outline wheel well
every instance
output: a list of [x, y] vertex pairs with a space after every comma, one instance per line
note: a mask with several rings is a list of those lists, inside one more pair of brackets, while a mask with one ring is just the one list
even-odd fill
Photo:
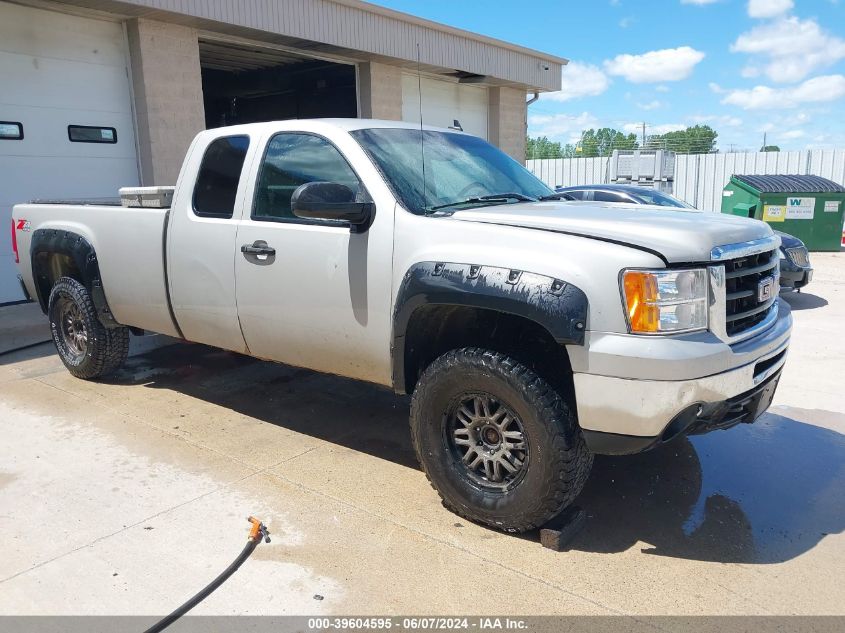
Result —
[[82, 273], [73, 258], [66, 254], [54, 252], [40, 252], [35, 255], [33, 263], [35, 283], [38, 287], [38, 295], [42, 310], [46, 313], [50, 294], [57, 280], [62, 277], [70, 277], [84, 284]]
[[535, 371], [548, 382], [569, 402], [574, 402], [574, 389], [570, 361], [565, 347], [557, 343], [549, 332], [541, 325], [524, 317], [487, 309], [456, 305], [427, 305], [417, 308], [412, 314], [405, 336], [404, 364], [405, 393], [412, 393], [419, 377], [429, 364], [443, 354], [453, 349], [473, 346], [486, 348], [507, 354]]

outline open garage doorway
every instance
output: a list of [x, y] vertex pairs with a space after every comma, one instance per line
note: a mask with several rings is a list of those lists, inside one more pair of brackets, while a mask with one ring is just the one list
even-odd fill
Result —
[[206, 127], [211, 128], [245, 123], [300, 118], [353, 117], [358, 116], [355, 66], [312, 58], [292, 52], [217, 41], [199, 40]]

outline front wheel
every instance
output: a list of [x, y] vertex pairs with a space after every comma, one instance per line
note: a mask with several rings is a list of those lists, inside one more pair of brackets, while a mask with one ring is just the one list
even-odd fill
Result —
[[53, 339], [59, 356], [70, 373], [78, 378], [91, 379], [110, 373], [122, 365], [128, 355], [129, 333], [127, 327], [106, 328], [99, 320], [95, 306], [86, 288], [73, 278], [61, 277], [54, 286], [49, 297], [48, 313]]
[[417, 455], [429, 480], [440, 495], [446, 507], [465, 518], [510, 532], [522, 532], [542, 526], [569, 505], [581, 491], [592, 465], [592, 455], [587, 449], [573, 413], [557, 392], [535, 372], [506, 355], [478, 348], [464, 348], [447, 353], [433, 362], [422, 375], [413, 396], [411, 411], [411, 433]]

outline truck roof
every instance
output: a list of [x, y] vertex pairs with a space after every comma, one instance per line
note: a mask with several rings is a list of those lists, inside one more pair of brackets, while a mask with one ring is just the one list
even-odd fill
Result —
[[[408, 129], [420, 129], [420, 124], [400, 121], [373, 119], [347, 118], [323, 118], [319, 119], [293, 119], [252, 123], [229, 126], [207, 130], [200, 134], [211, 134], [215, 136], [248, 133], [259, 133], [269, 131], [299, 130], [312, 131], [318, 131], [330, 128], [348, 131], [363, 129], [385, 128]], [[446, 132], [459, 134], [464, 132], [450, 128], [422, 125], [424, 130]]]

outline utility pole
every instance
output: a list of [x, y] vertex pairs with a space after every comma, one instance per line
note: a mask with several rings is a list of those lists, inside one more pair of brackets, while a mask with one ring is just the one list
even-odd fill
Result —
[[646, 122], [642, 122], [642, 147], [645, 147], [646, 141]]
[[765, 131], [764, 133], [763, 140], [763, 144], [761, 150], [762, 151], [764, 151], [766, 146], [767, 146], [767, 135]]

